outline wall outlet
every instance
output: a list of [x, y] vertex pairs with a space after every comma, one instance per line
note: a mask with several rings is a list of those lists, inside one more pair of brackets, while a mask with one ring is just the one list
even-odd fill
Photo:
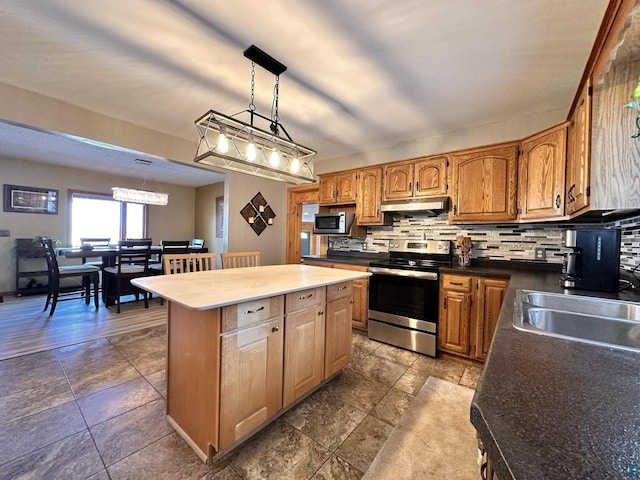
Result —
[[10, 237], [10, 230], [8, 229], [0, 229], [0, 237]]
[[545, 248], [535, 248], [535, 260], [545, 260], [546, 258], [546, 252]]

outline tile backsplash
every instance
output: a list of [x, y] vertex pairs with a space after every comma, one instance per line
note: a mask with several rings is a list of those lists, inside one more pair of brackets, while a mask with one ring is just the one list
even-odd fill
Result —
[[454, 240], [459, 234], [471, 237], [472, 243], [471, 258], [477, 258], [501, 260], [534, 260], [535, 248], [545, 248], [547, 263], [562, 263], [564, 254], [567, 250], [563, 245], [563, 232], [567, 229], [577, 227], [611, 228], [617, 227], [622, 229], [621, 256], [621, 266], [629, 271], [637, 265], [640, 252], [640, 216], [603, 225], [547, 224], [463, 225], [448, 225], [448, 215], [431, 216], [419, 214], [407, 215], [395, 214], [392, 227], [369, 227], [366, 238], [332, 237], [329, 241], [330, 248], [335, 251], [344, 251], [387, 252], [389, 240], [404, 238], [415, 239]]

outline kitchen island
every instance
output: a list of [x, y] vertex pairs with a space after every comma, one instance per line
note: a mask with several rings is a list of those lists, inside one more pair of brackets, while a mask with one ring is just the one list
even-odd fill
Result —
[[351, 360], [351, 334], [352, 280], [368, 277], [370, 273], [299, 265], [275, 265], [269, 266], [199, 272], [141, 278], [131, 281], [134, 285], [154, 293], [168, 300], [167, 393], [167, 419], [203, 460], [208, 462], [215, 454], [228, 451], [286, 411], [339, 372]]

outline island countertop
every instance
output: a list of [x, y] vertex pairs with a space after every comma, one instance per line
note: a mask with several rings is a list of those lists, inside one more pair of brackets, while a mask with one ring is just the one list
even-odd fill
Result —
[[194, 310], [205, 310], [288, 293], [295, 291], [349, 281], [370, 276], [367, 272], [350, 271], [338, 269], [333, 269], [297, 264], [287, 264], [256, 267], [217, 270], [170, 275], [162, 275], [139, 278], [131, 281], [134, 285], [161, 296], [166, 299]]

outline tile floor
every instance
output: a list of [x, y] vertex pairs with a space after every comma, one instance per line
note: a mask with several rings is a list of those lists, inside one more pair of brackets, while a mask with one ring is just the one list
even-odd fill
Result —
[[372, 341], [358, 333], [353, 333], [353, 360], [341, 375], [211, 467], [204, 465], [165, 420], [165, 354], [166, 328], [162, 326], [11, 359], [0, 362], [0, 479], [154, 479], [236, 480], [264, 478], [283, 479], [360, 479], [392, 430], [426, 380], [431, 375], [474, 388], [481, 369], [442, 359], [434, 359]]

